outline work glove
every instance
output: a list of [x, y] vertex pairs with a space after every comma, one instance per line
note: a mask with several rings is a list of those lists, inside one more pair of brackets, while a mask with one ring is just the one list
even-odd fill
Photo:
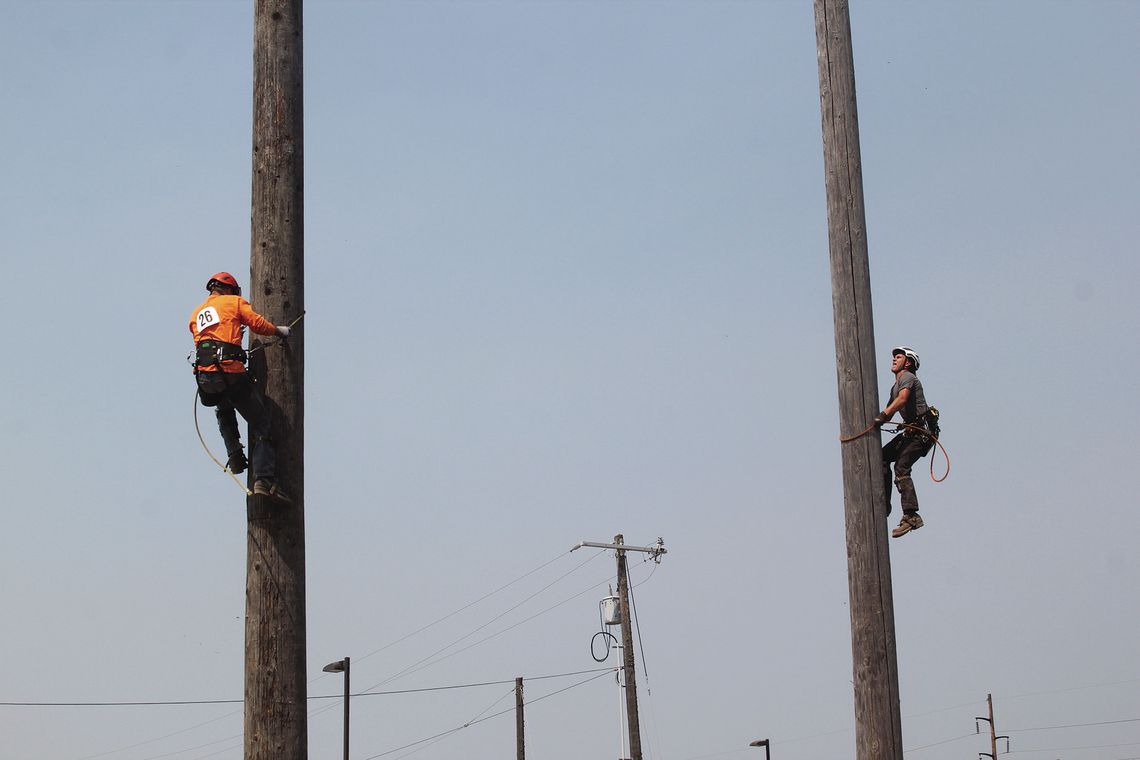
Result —
[[277, 326], [276, 329], [277, 334], [283, 338], [289, 338], [291, 331], [288, 326]]
[[880, 429], [882, 426], [890, 421], [890, 417], [884, 413], [880, 412], [874, 419], [873, 423], [875, 428]]

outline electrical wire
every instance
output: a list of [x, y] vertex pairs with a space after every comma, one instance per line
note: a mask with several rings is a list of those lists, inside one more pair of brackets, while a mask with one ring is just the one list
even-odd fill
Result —
[[1115, 748], [1140, 745], [1140, 742], [1129, 742], [1124, 743], [1097, 745], [1092, 745], [1069, 747], [1049, 747], [1013, 750], [1006, 754], [1034, 752], [1044, 752], [1067, 751], [1092, 749]]
[[403, 636], [396, 640], [362, 656], [355, 661], [360, 662], [417, 635], [487, 599], [547, 567], [562, 558], [569, 555], [569, 551], [560, 553], [553, 558], [513, 580], [503, 585], [456, 610], [433, 621]]
[[1134, 683], [1140, 682], [1140, 678], [1131, 678], [1123, 680], [1083, 686], [1069, 687], [1053, 690], [1025, 693], [1002, 697], [1003, 701], [1034, 696], [1041, 696], [1090, 689]]
[[[130, 706], [174, 706], [220, 704], [242, 704], [244, 699], [214, 699], [209, 700], [139, 701], [67, 702], [0, 702], [0, 706], [41, 707], [107, 707]], [[387, 696], [482, 687], [515, 683], [513, 678], [509, 679], [397, 690], [377, 691], [367, 691], [350, 694], [352, 698], [370, 696]], [[546, 680], [605, 672], [612, 672], [613, 668], [596, 668], [584, 670], [528, 677], [529, 681]], [[343, 699], [343, 693], [329, 695], [311, 695], [305, 698], [310, 701], [333, 699]], [[176, 733], [183, 732], [219, 720], [237, 713], [230, 713]], [[89, 760], [107, 754], [86, 756], [81, 760]], [[123, 748], [129, 749], [139, 745]]]
[[1083, 727], [1098, 726], [1127, 723], [1136, 722], [1140, 722], [1140, 718], [1134, 718], [1130, 719], [1125, 719], [1099, 722], [1059, 725], [1027, 728], [1003, 729], [1012, 733], [1016, 732], [1018, 733], [1025, 732]]
[[[509, 708], [502, 711], [470, 721], [462, 725], [420, 740], [402, 746], [397, 748], [369, 756], [363, 760], [372, 760], [399, 752], [421, 744], [448, 736], [469, 727], [506, 714], [515, 712], [515, 708]], [[528, 701], [524, 701], [524, 706], [528, 706], [591, 682], [611, 672], [615, 672], [616, 668], [607, 668], [601, 672], [575, 684]]]
[[[226, 742], [230, 742], [236, 739], [241, 740], [245, 734], [240, 733], [231, 736], [185, 749], [177, 750], [147, 757], [141, 760], [161, 760], [168, 757], [209, 747]], [[218, 752], [228, 751], [234, 747], [226, 747]], [[208, 754], [201, 757], [208, 757]], [[238, 747], [241, 742], [239, 741]]]
[[[591, 639], [590, 646], [591, 655], [595, 662], [603, 662], [607, 660], [612, 649], [609, 642], [612, 638], [614, 644], [617, 644], [617, 637], [605, 630], [600, 630], [593, 635]], [[605, 647], [605, 655], [599, 659], [595, 652], [595, 642], [600, 635], [602, 637]]]
[[943, 745], [963, 739], [979, 735], [975, 732], [971, 733], [949, 739], [915, 747], [904, 749], [904, 754], [910, 752], [914, 752], [937, 746]]
[[[514, 678], [495, 681], [470, 683], [377, 692], [365, 692], [350, 694], [351, 698], [371, 696], [385, 696], [483, 687], [496, 685], [515, 684]], [[240, 713], [241, 711], [227, 714], [194, 726], [159, 737], [125, 747], [85, 757], [79, 760], [89, 760], [125, 751], [156, 742]], [[243, 734], [239, 733], [224, 738], [187, 748], [148, 757], [142, 760], [160, 760], [169, 756], [214, 746], [221, 743], [243, 738]], [[590, 674], [604, 674], [613, 672], [614, 668], [599, 668], [593, 669], [528, 677], [528, 681], [548, 680]], [[343, 695], [307, 696], [308, 700], [343, 699]], [[180, 701], [159, 703], [128, 703], [133, 705], [144, 704], [148, 705], [157, 704], [196, 704], [193, 702]], [[239, 747], [240, 743], [232, 747], [226, 747], [216, 752], [200, 756], [202, 758], [209, 757]], [[477, 721], [480, 716], [504, 698], [500, 697], [490, 706], [475, 716], [469, 724]], [[210, 704], [222, 702], [240, 702], [244, 700], [211, 700]], [[120, 703], [101, 703], [97, 706], [114, 706]]]
[[94, 760], [106, 756], [123, 752], [150, 744], [181, 734], [185, 733], [233, 716], [241, 714], [242, 710], [229, 712], [216, 718], [158, 737], [140, 742], [120, 748], [78, 758], [78, 760]]
[[[358, 658], [358, 662], [404, 641], [460, 613], [544, 569], [570, 553], [566, 551], [559, 554], [547, 561], [461, 607], [394, 641]], [[0, 702], [0, 707], [7, 706], [106, 706], [208, 704], [236, 704], [244, 702], [239, 700], [194, 700], [109, 703], [105, 704], [71, 703], [34, 703]], [[160, 741], [200, 727], [212, 721], [186, 728], [126, 747], [80, 758], [79, 760], [91, 760]], [[339, 702], [343, 700], [343, 695], [333, 695], [335, 701], [310, 710], [309, 717], [313, 717], [336, 708]], [[577, 673], [548, 676], [537, 676], [530, 680], [536, 680], [577, 674]], [[407, 693], [414, 690], [401, 690], [389, 692], [374, 692], [378, 694], [394, 694]], [[307, 682], [311, 684], [330, 674], [323, 673]], [[238, 711], [229, 713], [216, 720], [239, 714]], [[328, 697], [312, 697], [309, 699], [325, 699]], [[359, 695], [372, 695], [365, 692]]]
[[648, 562], [654, 562], [654, 565], [649, 575], [643, 580], [636, 584], [632, 584], [630, 588], [635, 588], [645, 584], [652, 578], [660, 564], [651, 557], [646, 557], [641, 564]]
[[[655, 756], [662, 757], [661, 744], [655, 709], [655, 702], [653, 698], [646, 667], [646, 660], [640, 632], [633, 589], [645, 584], [653, 577], [660, 563], [654, 560], [652, 570], [645, 579], [635, 584], [630, 584], [630, 593], [631, 605], [637, 630], [639, 645], [641, 649], [642, 664], [646, 682], [646, 695], [650, 710], [650, 716], [652, 724], [651, 737], [656, 744]], [[647, 556], [641, 564], [655, 559]]]
[[[456, 610], [433, 621], [383, 646], [356, 659], [357, 663], [394, 646], [462, 612], [552, 564], [570, 553], [570, 551], [560, 553], [546, 562]], [[494, 622], [495, 618], [480, 627], [405, 669], [407, 672], [402, 671], [368, 687], [367, 691], [390, 682], [402, 676], [415, 672], [416, 667], [431, 658]], [[309, 717], [313, 718], [334, 709], [338, 705], [334, 703], [316, 708], [309, 713]], [[594, 557], [591, 557], [535, 594], [540, 593], [575, 571]], [[512, 611], [507, 609], [500, 617]], [[327, 674], [323, 674], [312, 680], [317, 680]], [[529, 597], [521, 603], [518, 606], [533, 597]]]
[[635, 625], [641, 657], [642, 668], [646, 681], [647, 694], [651, 694], [646, 664], [643, 642], [639, 626], [639, 620], [637, 614], [635, 598], [633, 592], [634, 585], [630, 585], [629, 590], [629, 594], [633, 621]]
[[[513, 688], [496, 699], [489, 705], [461, 726], [393, 751], [397, 751], [419, 744], [423, 745], [403, 755], [398, 756], [395, 760], [408, 757], [441, 741], [451, 734], [475, 724], [515, 711], [514, 707], [484, 718], [482, 716], [496, 705], [515, 693]], [[599, 678], [607, 673], [614, 672], [615, 668], [604, 668], [569, 673], [530, 677], [524, 680], [532, 681], [592, 673], [599, 674], [578, 683], [524, 703], [528, 705], [556, 695]], [[369, 696], [380, 694], [398, 694], [491, 685], [514, 684], [514, 679], [500, 681], [458, 685], [432, 688], [354, 694], [350, 697]], [[148, 758], [144, 760], [157, 760], [171, 755], [203, 748], [235, 738], [241, 738], [240, 734], [235, 737], [231, 737], [195, 747]], [[194, 759], [199, 760], [238, 748], [236, 744]], [[329, 697], [310, 697], [310, 699], [320, 699]]]
[[558, 607], [594, 589], [598, 584], [596, 583], [584, 591], [492, 635], [470, 645], [442, 657], [436, 657], [451, 648], [515, 610], [578, 570], [600, 555], [601, 550], [545, 586], [480, 626], [400, 671], [370, 686], [368, 690], [378, 687], [447, 659], [493, 638]]
[[593, 591], [599, 586], [607, 582], [609, 578], [607, 578], [529, 617], [519, 621], [476, 642], [429, 662], [422, 661], [419, 666], [393, 676], [381, 683], [387, 683], [398, 678], [425, 669], [478, 646], [537, 618], [582, 596]]

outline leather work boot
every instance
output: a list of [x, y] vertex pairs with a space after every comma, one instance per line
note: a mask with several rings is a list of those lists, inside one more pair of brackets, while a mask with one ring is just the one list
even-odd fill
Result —
[[916, 513], [904, 514], [899, 524], [892, 532], [892, 538], [898, 538], [912, 531], [923, 527], [924, 523], [921, 517]]
[[230, 472], [236, 475], [243, 473], [248, 468], [248, 461], [243, 451], [240, 449], [229, 455], [226, 467]]
[[255, 481], [253, 491], [254, 495], [265, 497], [281, 505], [287, 505], [291, 503], [291, 500], [278, 484], [274, 481], [263, 478]]

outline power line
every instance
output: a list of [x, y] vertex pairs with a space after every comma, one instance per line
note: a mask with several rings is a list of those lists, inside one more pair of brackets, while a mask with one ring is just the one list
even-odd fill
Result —
[[[1140, 682], [1140, 678], [1132, 678], [1123, 680], [1043, 691], [1018, 694], [1002, 698], [1007, 700], [1027, 697], [1057, 694]], [[905, 718], [921, 717], [977, 705], [984, 701], [977, 700], [949, 707], [939, 708], [919, 713], [912, 713], [901, 716]], [[799, 742], [841, 733], [854, 731], [854, 726], [809, 735], [805, 735], [782, 740], [783, 743]], [[1023, 731], [1030, 730], [1039, 730], [1053, 727], [1042, 727], [1038, 729], [1018, 729]], [[1140, 719], [1128, 719], [1132, 721], [1140, 721]]]
[[1126, 719], [1086, 723], [1045, 726], [1029, 728], [1005, 729], [1011, 732], [1024, 732], [1059, 729], [1108, 725], [1135, 722], [1140, 722], [1140, 718], [1133, 718], [1131, 719]]
[[931, 747], [943, 745], [966, 738], [977, 736], [977, 732], [968, 734], [916, 747], [904, 749], [904, 753], [909, 752], [913, 752], [926, 749]]
[[1132, 678], [1123, 680], [1083, 686], [1078, 686], [1046, 691], [1024, 693], [1010, 696], [1003, 696], [1003, 699], [1009, 700], [1034, 696], [1050, 695], [1060, 693], [1113, 686], [1140, 682], [1140, 678]]
[[[369, 653], [357, 658], [357, 663], [409, 639], [466, 610], [547, 567], [571, 552], [562, 552], [548, 561], [455, 610]], [[418, 666], [491, 624], [557, 583], [589, 562], [594, 557], [590, 557], [543, 588], [484, 624], [401, 671], [368, 687], [367, 691], [417, 671]], [[314, 717], [334, 708], [335, 703], [311, 711], [309, 718]], [[319, 679], [326, 674], [320, 674]]]
[[[158, 760], [183, 753], [214, 746], [221, 743], [233, 741], [235, 739], [241, 740], [244, 734], [240, 733], [225, 738], [202, 744], [192, 747], [164, 753], [143, 758], [143, 760]], [[227, 747], [220, 751], [227, 751], [233, 747]]]
[[[399, 752], [431, 741], [440, 739], [469, 727], [506, 714], [515, 712], [516, 708], [512, 707], [505, 710], [467, 722], [462, 725], [405, 745], [367, 757], [365, 760], [372, 760]], [[598, 679], [609, 673], [616, 672], [620, 668], [605, 668], [599, 673], [570, 686], [564, 688], [525, 702], [524, 706], [530, 705]]]
[[[107, 707], [130, 706], [171, 706], [225, 704], [242, 704], [244, 699], [212, 699], [207, 700], [123, 701], [79, 702], [0, 702], [0, 706], [45, 707]], [[512, 679], [384, 691], [368, 691], [351, 694], [351, 697], [393, 695], [483, 687], [515, 683]], [[530, 677], [526, 680], [545, 680], [601, 672], [610, 672], [612, 668], [600, 668], [587, 670]], [[343, 693], [332, 695], [307, 695], [307, 700], [343, 699]], [[223, 716], [177, 732], [181, 733], [221, 719], [228, 716]], [[103, 756], [112, 752], [95, 755], [88, 755], [84, 760]], [[133, 745], [122, 749], [129, 749], [140, 745]]]
[[1012, 750], [1009, 754], [1017, 753], [1036, 752], [1047, 752], [1094, 749], [1123, 747], [1140, 745], [1140, 742], [1129, 742], [1125, 743], [1098, 745], [1093, 745], [1069, 747], [1049, 747], [1026, 749]]
[[593, 584], [587, 588], [545, 609], [462, 648], [441, 657], [436, 657], [469, 636], [494, 622], [522, 604], [516, 605], [487, 623], [462, 637], [439, 649], [435, 652], [369, 688], [382, 685], [436, 664], [482, 644], [549, 612], [592, 591], [609, 580], [609, 575], [607, 578]]
[[79, 758], [79, 760], [91, 760], [113, 754], [123, 752], [160, 741], [201, 727], [233, 716], [241, 714], [240, 710], [227, 713], [216, 718], [155, 738], [136, 743], [131, 745]]
[[[512, 580], [502, 585], [459, 608], [369, 653], [357, 658], [358, 662], [404, 641], [462, 612], [538, 572], [566, 556], [570, 552], [560, 552], [558, 555]], [[11, 702], [0, 702], [0, 707], [7, 706], [52, 706], [69, 707], [92, 706], [137, 706], [215, 704], [241, 704], [244, 700], [233, 699], [235, 700], [183, 700], [161, 702], [155, 701], [118, 702], [104, 703], [67, 703], [63, 702], [55, 703]], [[213, 720], [183, 729], [128, 746], [80, 758], [80, 760], [93, 760], [97, 758], [115, 754], [157, 742], [195, 729], [214, 721], [240, 714], [239, 711], [229, 713]], [[318, 708], [310, 710], [310, 718], [334, 708], [338, 702], [334, 701]], [[526, 601], [545, 590], [590, 561], [595, 557], [591, 557], [570, 571], [561, 576], [557, 580], [530, 597]], [[417, 690], [404, 690], [388, 692], [375, 692], [375, 694], [397, 694], [413, 692]], [[529, 680], [536, 680], [555, 677], [560, 677], [564, 674], [557, 674], [552, 676], [536, 676]], [[334, 697], [310, 697], [310, 699], [344, 699], [341, 694]], [[308, 682], [311, 684], [327, 675], [322, 673]], [[358, 696], [370, 696], [374, 694], [366, 691]], [[463, 684], [455, 687], [436, 687], [439, 688], [462, 688]], [[185, 752], [210, 745], [200, 745]], [[220, 753], [215, 752], [201, 757], [207, 757]], [[394, 679], [390, 678], [377, 686]], [[495, 620], [493, 620], [481, 627], [485, 627]], [[576, 675], [576, 673], [563, 675]], [[504, 611], [503, 615], [508, 614]]]
[[543, 569], [569, 554], [569, 552], [562, 552], [553, 558], [533, 569], [456, 610], [441, 617], [373, 651], [358, 658], [353, 659], [357, 662], [362, 661], [431, 628], [436, 625], [464, 611]]
[[[464, 635], [393, 675], [368, 687], [368, 689], [376, 688], [413, 672], [418, 666], [422, 664], [490, 625], [545, 591], [582, 567], [602, 553], [598, 552], [562, 575], [553, 581], [495, 617]], [[410, 634], [400, 639], [403, 640], [414, 634]]]

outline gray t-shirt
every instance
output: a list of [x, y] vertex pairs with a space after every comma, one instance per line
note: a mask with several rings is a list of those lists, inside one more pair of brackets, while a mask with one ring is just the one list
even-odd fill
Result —
[[903, 421], [909, 423], [914, 423], [922, 417], [929, 409], [925, 399], [921, 382], [913, 372], [905, 370], [897, 376], [895, 384], [891, 388], [888, 405], [896, 399], [902, 389], [910, 389], [910, 396], [907, 402], [900, 411]]

